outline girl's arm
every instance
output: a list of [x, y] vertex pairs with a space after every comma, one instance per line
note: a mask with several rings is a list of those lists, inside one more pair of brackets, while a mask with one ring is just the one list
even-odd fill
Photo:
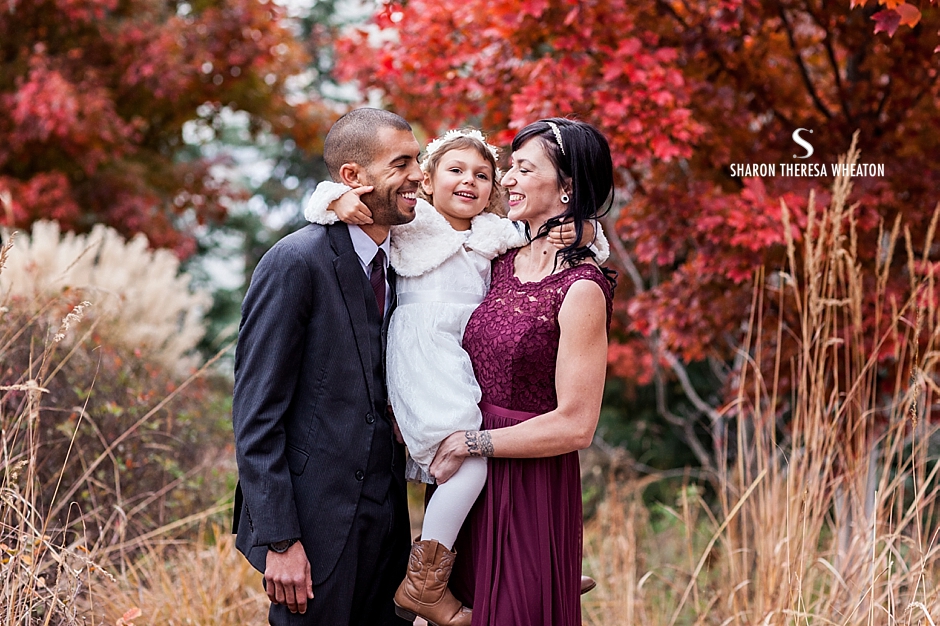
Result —
[[558, 401], [556, 409], [507, 428], [479, 431], [458, 431], [447, 437], [441, 445], [430, 469], [439, 482], [445, 482], [468, 456], [485, 456], [519, 458], [537, 458], [554, 456], [585, 448], [591, 444], [599, 417], [607, 364], [606, 301], [600, 286], [590, 280], [578, 280], [570, 287], [558, 315], [561, 332], [557, 357], [555, 382]]
[[[609, 257], [609, 243], [599, 222], [594, 220], [585, 221], [580, 245], [587, 245], [594, 253], [598, 263], [604, 263]], [[504, 218], [499, 219], [501, 231], [500, 240], [503, 244], [493, 246], [489, 258], [493, 258], [511, 248], [521, 247], [529, 243], [524, 234], [523, 225]], [[550, 243], [559, 249], [566, 247], [576, 234], [572, 222], [568, 222], [550, 229], [548, 237]]]
[[332, 224], [339, 220], [349, 224], [372, 224], [371, 211], [360, 201], [360, 196], [373, 190], [373, 186], [363, 186], [353, 189], [343, 184], [330, 181], [321, 181], [307, 202], [304, 212], [305, 217], [309, 222], [326, 225]]

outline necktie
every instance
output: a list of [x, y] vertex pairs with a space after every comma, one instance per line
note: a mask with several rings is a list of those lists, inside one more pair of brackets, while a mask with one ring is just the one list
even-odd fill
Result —
[[380, 317], [384, 317], [384, 311], [386, 295], [385, 266], [384, 267], [385, 254], [383, 249], [379, 248], [376, 253], [372, 261], [370, 269], [370, 282], [375, 295], [377, 305]]

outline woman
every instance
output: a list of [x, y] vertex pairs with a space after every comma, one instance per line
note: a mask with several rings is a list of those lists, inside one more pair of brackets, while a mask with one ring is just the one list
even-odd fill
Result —
[[469, 456], [492, 456], [485, 489], [464, 527], [452, 585], [455, 593], [473, 609], [473, 626], [580, 626], [581, 512], [580, 476], [577, 451], [591, 444], [599, 415], [606, 369], [607, 341], [613, 282], [595, 263], [592, 251], [574, 244], [557, 252], [545, 236], [550, 228], [563, 220], [573, 219], [579, 242], [584, 221], [602, 216], [612, 203], [613, 171], [609, 147], [603, 136], [589, 124], [557, 118], [537, 122], [525, 127], [513, 141], [511, 170], [501, 180], [509, 195], [509, 218], [526, 223], [534, 238], [527, 246], [509, 252], [494, 260], [490, 292], [468, 321], [463, 344], [470, 357], [482, 391], [483, 430], [455, 432], [444, 440], [430, 469], [439, 482], [445, 482]]

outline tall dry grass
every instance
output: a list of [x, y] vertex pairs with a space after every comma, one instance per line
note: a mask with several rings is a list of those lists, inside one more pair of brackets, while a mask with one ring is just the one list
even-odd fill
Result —
[[[127, 241], [114, 229], [98, 224], [88, 234], [62, 233], [56, 221], [38, 221], [32, 225], [30, 234], [19, 236], [15, 254], [9, 257], [6, 269], [0, 276], [0, 292], [5, 297], [29, 301], [36, 310], [68, 291], [80, 291], [87, 300], [93, 301], [96, 330], [110, 342], [138, 351], [142, 359], [188, 375], [199, 364], [193, 350], [203, 336], [205, 329], [202, 317], [212, 303], [207, 294], [190, 289], [190, 276], [180, 271], [180, 260], [169, 250], [150, 250], [146, 237], [140, 234]], [[10, 235], [4, 231], [5, 240]]]
[[[192, 492], [197, 485], [187, 483], [203, 470], [198, 458], [181, 465], [163, 441], [174, 441], [181, 449], [211, 455], [217, 447], [213, 422], [192, 425], [204, 439], [198, 446], [179, 437], [193, 432], [184, 419], [215, 419], [211, 394], [192, 392], [212, 365], [214, 359], [182, 381], [151, 363], [123, 364], [140, 344], [113, 350], [101, 345], [92, 331], [118, 328], [112, 313], [88, 319], [95, 306], [80, 298], [87, 294], [113, 296], [92, 285], [75, 285], [66, 281], [48, 294], [36, 284], [23, 293], [22, 282], [36, 267], [17, 256], [16, 238], [9, 234], [0, 250], [0, 492], [0, 623], [10, 626], [149, 623], [168, 624], [257, 623], [259, 582], [249, 586], [250, 566], [235, 557], [232, 539], [219, 533], [191, 533], [193, 525], [231, 509], [226, 502], [206, 509]], [[93, 252], [95, 270], [104, 275], [105, 248], [115, 254], [120, 242], [91, 242], [85, 249], [74, 249], [75, 238], [65, 237], [63, 249], [76, 255], [71, 262], [61, 254], [53, 255], [67, 267], [56, 274], [58, 280]], [[167, 289], [166, 300], [197, 307], [199, 299], [175, 292], [187, 283], [175, 280], [177, 265], [164, 263], [144, 275], [164, 279], [147, 284], [148, 290]], [[168, 354], [181, 355], [178, 342], [155, 341], [153, 359], [173, 370], [177, 364], [163, 361]], [[107, 263], [140, 268], [142, 259], [156, 260], [141, 250], [139, 240], [124, 248], [134, 264], [111, 258]], [[199, 508], [186, 514], [171, 500], [180, 493]], [[166, 325], [165, 332], [187, 328], [188, 318], [176, 318], [177, 325]], [[165, 611], [156, 610], [153, 595], [164, 595]], [[163, 398], [154, 395], [154, 385], [170, 384]], [[98, 374], [108, 371], [117, 379], [103, 382]], [[204, 492], [229, 491], [225, 482]], [[171, 522], [154, 524], [172, 509]], [[60, 405], [78, 399], [79, 405]]]
[[[39, 503], [41, 496], [38, 492], [37, 467], [39, 444], [39, 418], [42, 395], [49, 391], [41, 385], [49, 373], [56, 348], [70, 329], [80, 321], [87, 304], [82, 302], [67, 314], [49, 343], [31, 361], [30, 370], [14, 384], [0, 386], [0, 499], [0, 620], [9, 625], [32, 624], [79, 624], [80, 614], [79, 600], [93, 570], [99, 570], [76, 534], [50, 528]], [[12, 235], [0, 249], [0, 273], [5, 269], [14, 241]], [[15, 340], [15, 331], [9, 331], [0, 340], [0, 358]], [[1, 311], [4, 316], [10, 312], [5, 305]]]
[[98, 599], [91, 613], [99, 616], [103, 623], [111, 624], [130, 610], [137, 609], [141, 615], [137, 623], [167, 626], [201, 626], [266, 624], [269, 601], [262, 587], [261, 576], [235, 548], [234, 536], [224, 529], [213, 527], [200, 533], [195, 541], [170, 544], [151, 542], [147, 544], [143, 555], [122, 565], [114, 583], [100, 586]]
[[[939, 326], [933, 265], [928, 262], [937, 224], [936, 216], [921, 241], [897, 222], [879, 240], [878, 267], [867, 273], [859, 261], [854, 207], [847, 205], [852, 181], [838, 177], [830, 205], [818, 210], [811, 196], [803, 242], [794, 241], [787, 206], [782, 207], [790, 270], [757, 277], [749, 334], [735, 400], [724, 409], [736, 439], [732, 455], [725, 450], [717, 479], [718, 505], [709, 504], [695, 485], [685, 485], [675, 503], [652, 516], [631, 484], [611, 484], [608, 498], [586, 530], [585, 563], [601, 584], [582, 602], [587, 625], [635, 624], [933, 624], [940, 619], [940, 564], [937, 433], [934, 410]], [[885, 288], [897, 248], [904, 246], [911, 283], [908, 298], [901, 302]], [[765, 333], [763, 313], [771, 308], [795, 307], [796, 326], [780, 315], [774, 332]], [[842, 161], [853, 163], [859, 158], [854, 143]], [[896, 374], [888, 381], [885, 362], [894, 362]], [[792, 390], [783, 398], [783, 377], [793, 382]]]

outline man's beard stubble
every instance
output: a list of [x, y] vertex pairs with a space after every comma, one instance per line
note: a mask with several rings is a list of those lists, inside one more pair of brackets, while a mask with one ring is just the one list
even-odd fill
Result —
[[[402, 212], [398, 207], [398, 193], [401, 188], [392, 189], [392, 188], [383, 189], [376, 187], [373, 191], [362, 195], [360, 199], [371, 211], [374, 224], [391, 226], [409, 223], [414, 219], [414, 211]], [[417, 191], [417, 186], [412, 190], [405, 189], [404, 192]]]

